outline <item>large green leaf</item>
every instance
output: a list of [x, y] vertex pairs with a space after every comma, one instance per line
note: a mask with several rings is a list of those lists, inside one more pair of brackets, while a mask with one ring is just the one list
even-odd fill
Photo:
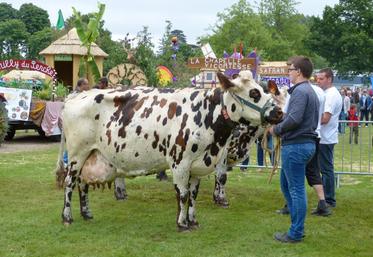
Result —
[[88, 64], [91, 71], [95, 81], [98, 81], [100, 79], [101, 75], [99, 71], [98, 67], [94, 59], [95, 58], [93, 58], [88, 61]]

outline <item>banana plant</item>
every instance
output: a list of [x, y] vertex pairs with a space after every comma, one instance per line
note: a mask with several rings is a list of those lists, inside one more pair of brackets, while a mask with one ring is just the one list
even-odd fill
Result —
[[81, 41], [83, 46], [87, 47], [87, 54], [81, 57], [79, 69], [79, 76], [88, 78], [91, 72], [96, 83], [101, 76], [100, 72], [96, 63], [94, 57], [91, 53], [91, 45], [95, 42], [99, 35], [99, 31], [101, 20], [103, 16], [105, 9], [105, 4], [98, 3], [98, 12], [94, 13], [90, 16], [88, 24], [83, 21], [81, 16], [79, 12], [73, 7], [74, 22], [75, 28], [76, 26], [78, 36]]

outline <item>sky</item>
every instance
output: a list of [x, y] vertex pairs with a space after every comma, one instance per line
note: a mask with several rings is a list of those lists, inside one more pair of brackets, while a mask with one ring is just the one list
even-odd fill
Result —
[[[209, 28], [217, 22], [217, 13], [222, 12], [228, 8], [239, 0], [134, 0], [101, 0], [100, 2], [106, 4], [106, 8], [103, 19], [105, 20], [105, 28], [112, 32], [113, 39], [123, 39], [128, 32], [133, 37], [147, 25], [153, 39], [153, 43], [157, 46], [165, 31], [166, 24], [165, 20], [170, 20], [173, 25], [173, 29], [178, 29], [183, 31], [187, 39], [187, 43], [195, 43], [197, 38], [210, 32]], [[47, 11], [52, 25], [56, 26], [58, 15], [58, 11], [60, 8], [65, 19], [72, 15], [72, 5], [83, 14], [98, 10], [96, 0], [27, 0], [9, 0], [7, 1], [2, 1], [10, 4], [17, 9], [24, 3], [31, 3]], [[337, 0], [298, 0], [299, 4], [295, 7], [299, 12], [308, 15], [312, 15], [321, 16], [326, 5], [333, 6], [340, 1]], [[256, 1], [248, 0], [253, 7]]]

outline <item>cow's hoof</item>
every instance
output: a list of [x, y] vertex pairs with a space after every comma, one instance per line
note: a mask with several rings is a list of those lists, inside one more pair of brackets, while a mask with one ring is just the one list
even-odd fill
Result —
[[225, 199], [215, 199], [215, 204], [220, 207], [223, 208], [229, 208], [229, 202]]
[[65, 227], [67, 227], [71, 225], [73, 221], [73, 219], [71, 218], [66, 218], [64, 216], [62, 222]]
[[190, 223], [188, 224], [190, 229], [194, 230], [199, 228], [200, 226], [198, 222], [196, 221], [190, 221], [192, 222], [188, 222]]
[[177, 225], [179, 226], [177, 226], [178, 232], [190, 232], [191, 231], [189, 227]]
[[128, 199], [128, 195], [115, 195], [117, 201], [124, 201]]
[[81, 213], [81, 214], [83, 218], [83, 219], [87, 221], [88, 220], [92, 220], [93, 219], [93, 215], [90, 213]]

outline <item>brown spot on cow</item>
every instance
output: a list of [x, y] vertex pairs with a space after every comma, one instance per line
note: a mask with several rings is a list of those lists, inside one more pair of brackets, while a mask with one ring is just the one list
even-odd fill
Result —
[[162, 98], [160, 102], [160, 107], [162, 108], [166, 105], [167, 101], [166, 99]]
[[158, 123], [161, 117], [161, 115], [159, 115], [156, 120], [157, 120]]
[[100, 115], [98, 114], [95, 115], [95, 120], [99, 120]]
[[148, 138], [148, 134], [146, 132], [144, 135], [145, 140], [146, 139]]
[[109, 128], [106, 132], [106, 135], [108, 139], [108, 145], [110, 145], [111, 141], [111, 131]]
[[138, 157], [139, 155], [139, 153], [137, 151], [135, 154], [135, 157]]
[[170, 103], [168, 111], [168, 118], [171, 119], [173, 118], [176, 112], [177, 104], [176, 102], [171, 102], [173, 103]]
[[126, 143], [123, 143], [121, 146], [121, 150], [125, 149], [126, 145]]

